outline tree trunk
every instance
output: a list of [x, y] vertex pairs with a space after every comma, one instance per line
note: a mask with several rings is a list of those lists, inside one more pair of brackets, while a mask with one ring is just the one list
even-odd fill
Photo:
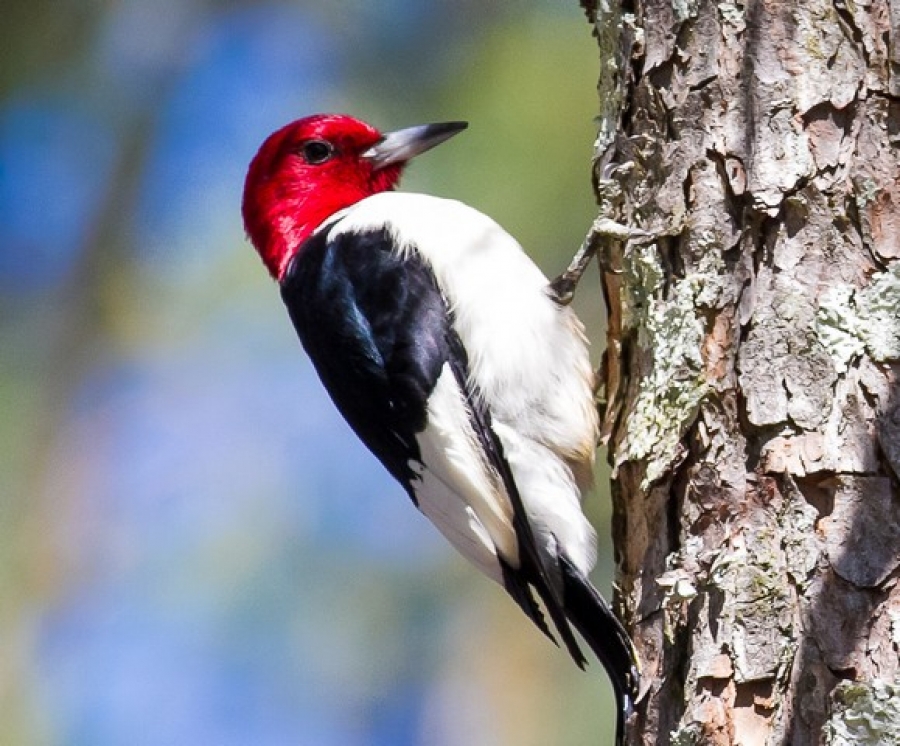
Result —
[[602, 279], [609, 316], [608, 344], [602, 372], [604, 429], [613, 468], [614, 532], [619, 568], [619, 606], [634, 635], [648, 690], [631, 722], [630, 744], [900, 744], [900, 226], [900, 0], [624, 1], [619, 9], [602, 0], [583, 0], [601, 47], [601, 124], [594, 178], [602, 214], [652, 236], [604, 245]]

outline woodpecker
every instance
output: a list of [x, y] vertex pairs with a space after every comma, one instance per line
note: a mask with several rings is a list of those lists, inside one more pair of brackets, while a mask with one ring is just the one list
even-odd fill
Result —
[[507, 592], [542, 632], [555, 641], [534, 594], [538, 597], [577, 666], [587, 664], [572, 629], [578, 631], [607, 670], [618, 698], [617, 741], [621, 743], [638, 685], [637, 662], [627, 633], [587, 576], [596, 560], [596, 533], [582, 512], [581, 497], [590, 486], [598, 424], [592, 393], [593, 376], [582, 323], [553, 293], [550, 283], [513, 238], [489, 217], [458, 201], [394, 190], [408, 161], [467, 128], [465, 121], [429, 124], [386, 133], [347, 115], [319, 114], [297, 120], [268, 136], [249, 166], [241, 207], [247, 234], [275, 281], [301, 342], [338, 411], [416, 505], [460, 553]]

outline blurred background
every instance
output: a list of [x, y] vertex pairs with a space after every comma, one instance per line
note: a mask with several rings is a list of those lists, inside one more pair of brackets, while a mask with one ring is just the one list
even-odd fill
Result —
[[[327, 109], [352, 113], [384, 129], [447, 119], [468, 119], [471, 129], [411, 167], [403, 187], [462, 199], [497, 218], [552, 276], [564, 267], [595, 216], [589, 178], [598, 54], [577, 0], [426, 0], [251, 2], [190, 0], [3, 0], [0, 55], [0, 744], [33, 746], [235, 745], [554, 746], [608, 743], [614, 728], [610, 692], [599, 664], [584, 674], [539, 634], [504, 594], [454, 555], [337, 416], [302, 353], [273, 285], [243, 235], [238, 208], [246, 165], [268, 132], [299, 116]], [[601, 541], [597, 584], [610, 591], [607, 495], [588, 501]], [[601, 340], [600, 300], [587, 290], [579, 301], [594, 340]]]

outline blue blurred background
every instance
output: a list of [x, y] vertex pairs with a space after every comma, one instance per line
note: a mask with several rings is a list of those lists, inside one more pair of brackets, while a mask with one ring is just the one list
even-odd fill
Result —
[[[337, 417], [303, 355], [270, 280], [244, 238], [238, 211], [244, 168], [267, 133], [293, 118], [322, 110], [348, 111], [384, 129], [447, 119], [468, 119], [471, 130], [410, 168], [404, 188], [460, 198], [492, 215], [518, 237], [549, 275], [558, 272], [576, 250], [594, 214], [589, 178], [598, 54], [577, 1], [353, 0], [244, 3], [207, 0], [4, 0], [0, 41], [0, 744], [88, 746], [153, 745], [575, 745], [608, 741], [613, 721], [609, 690], [598, 664], [585, 675], [535, 630], [507, 597], [452, 553]], [[607, 496], [589, 500], [602, 542], [597, 583], [609, 590]], [[601, 339], [600, 300], [589, 292], [580, 300], [595, 340]]]

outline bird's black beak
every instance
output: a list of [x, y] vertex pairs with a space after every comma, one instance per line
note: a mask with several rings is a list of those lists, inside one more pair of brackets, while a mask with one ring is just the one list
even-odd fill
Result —
[[438, 145], [466, 128], [469, 123], [458, 121], [422, 125], [406, 128], [385, 134], [381, 140], [363, 153], [362, 157], [370, 161], [376, 170], [395, 163], [401, 163]]

